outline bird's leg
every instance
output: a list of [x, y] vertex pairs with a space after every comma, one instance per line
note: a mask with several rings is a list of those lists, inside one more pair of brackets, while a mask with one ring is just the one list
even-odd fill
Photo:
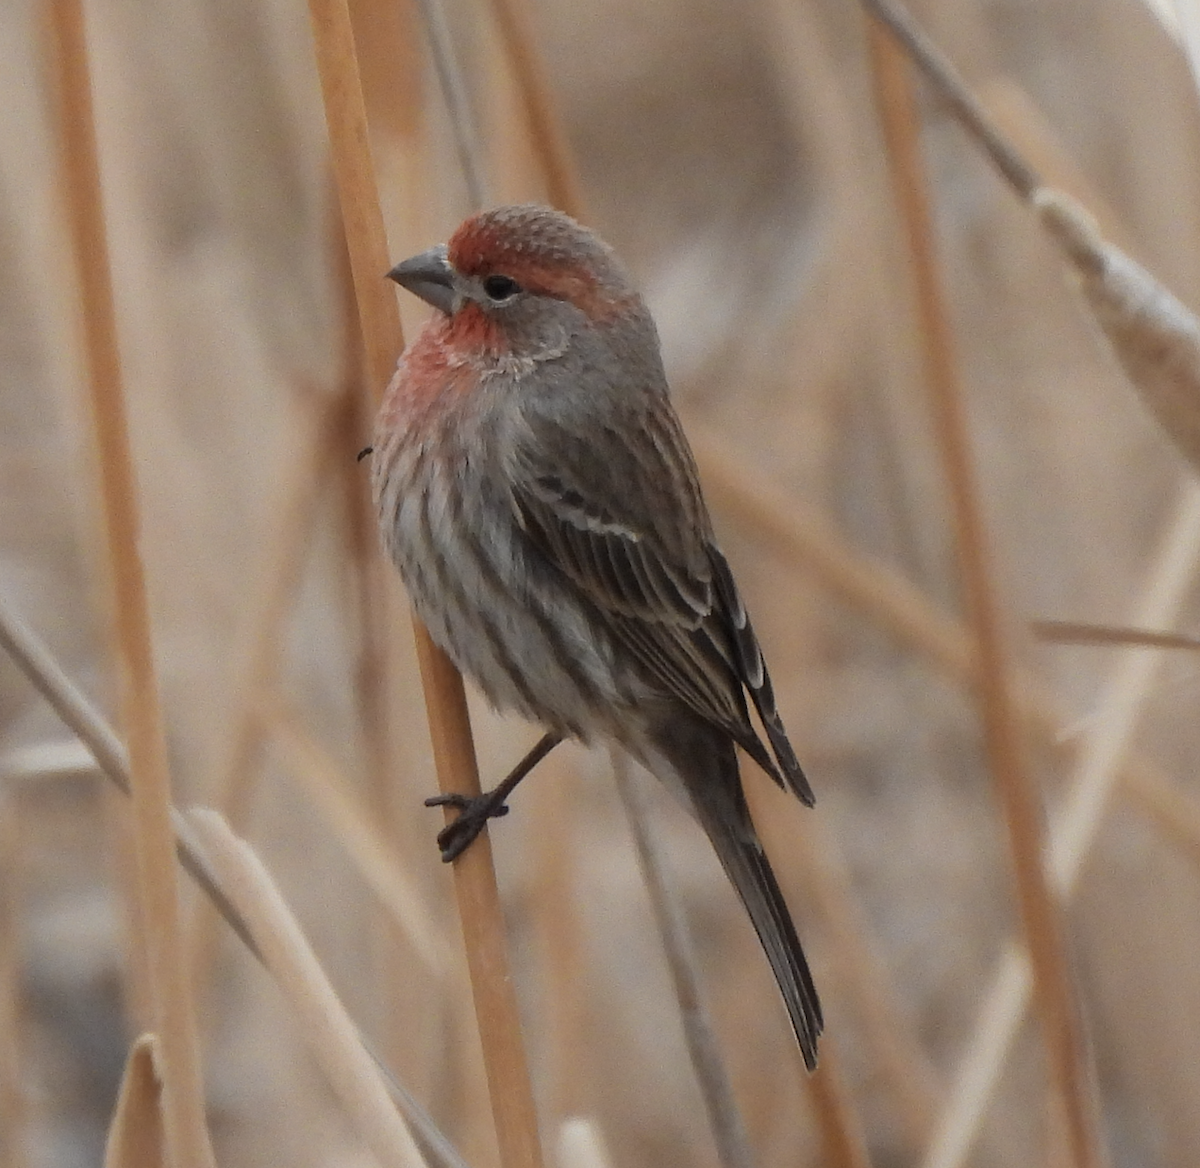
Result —
[[548, 731], [521, 760], [502, 782], [491, 790], [472, 797], [456, 793], [447, 793], [425, 799], [426, 807], [450, 807], [458, 809], [459, 815], [438, 834], [437, 840], [443, 861], [448, 863], [458, 858], [482, 831], [488, 819], [508, 814], [507, 798], [517, 786], [552, 749], [562, 741], [562, 735]]

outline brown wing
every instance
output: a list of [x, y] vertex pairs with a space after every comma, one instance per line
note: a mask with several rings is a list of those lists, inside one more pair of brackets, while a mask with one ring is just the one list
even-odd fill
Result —
[[[582, 438], [558, 420], [535, 419], [533, 440], [523, 452], [513, 496], [519, 520], [535, 544], [587, 598], [618, 639], [662, 688], [707, 722], [729, 733], [781, 786], [789, 786], [807, 803], [813, 798], [778, 718], [762, 657], [723, 556], [714, 545], [690, 453], [676, 420], [657, 415], [640, 419], [645, 440], [632, 449], [612, 428]], [[749, 723], [743, 685], [751, 692], [777, 759], [772, 757]], [[547, 464], [546, 451], [554, 451], [556, 465]]]

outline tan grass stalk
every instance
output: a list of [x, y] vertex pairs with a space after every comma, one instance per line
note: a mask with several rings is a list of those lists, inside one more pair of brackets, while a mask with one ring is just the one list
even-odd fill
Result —
[[446, 105], [458, 159], [467, 189], [468, 198], [473, 208], [481, 209], [490, 203], [485, 172], [481, 162], [483, 155], [470, 111], [469, 97], [457, 59], [443, 0], [417, 0], [440, 90]]
[[[366, 354], [366, 375], [377, 394], [383, 392], [404, 346], [395, 296], [383, 278], [390, 265], [368, 139], [367, 122], [346, 0], [310, 0], [310, 11], [340, 202]], [[536, 1114], [503, 933], [503, 917], [487, 832], [454, 865], [455, 882], [501, 1160], [505, 1168], [540, 1168], [542, 1161]], [[418, 659], [425, 693], [435, 763], [441, 790], [471, 796], [481, 791], [461, 676], [418, 623], [415, 629]]]
[[66, 210], [82, 306], [86, 378], [92, 410], [112, 593], [112, 611], [130, 768], [140, 904], [152, 981], [156, 1027], [161, 1042], [166, 1146], [176, 1168], [216, 1167], [206, 1126], [203, 1088], [179, 916], [167, 755], [154, 666], [144, 572], [138, 547], [137, 489], [128, 439], [93, 114], [86, 35], [80, 0], [56, 0], [50, 6], [56, 61]]
[[1109, 342], [1114, 353], [1146, 405], [1194, 468], [1200, 469], [1200, 320], [1140, 265], [1103, 237], [1092, 216], [1069, 195], [1046, 185], [1014, 149], [954, 69], [902, 7], [889, 0], [863, 0], [869, 10], [882, 21], [1021, 198], [1035, 210], [1042, 225], [1072, 265], [1092, 315]]
[[723, 1168], [751, 1168], [754, 1161], [712, 1020], [701, 990], [698, 962], [679, 900], [668, 878], [660, 847], [650, 828], [651, 809], [624, 753], [614, 749], [611, 753], [613, 775], [626, 815], [681, 1015], [685, 1039], [715, 1141], [718, 1158]]
[[18, 822], [17, 792], [7, 787], [9, 772], [0, 770], [0, 1168], [24, 1168], [28, 1164], [26, 1142], [26, 1100], [22, 1084], [21, 991], [21, 932], [19, 910], [22, 883], [20, 856], [21, 838]]
[[64, 741], [38, 743], [12, 750], [0, 758], [0, 775], [5, 780], [42, 780], [84, 774], [95, 770], [95, 760], [85, 747], [75, 739]]
[[395, 854], [395, 848], [377, 826], [377, 819], [352, 787], [336, 761], [318, 739], [307, 730], [300, 715], [279, 698], [264, 698], [259, 706], [266, 733], [284, 761], [287, 775], [297, 782], [306, 800], [312, 803], [353, 862], [355, 868], [431, 974], [436, 980], [450, 977], [453, 963], [447, 944], [417, 888]]
[[157, 1037], [152, 1033], [144, 1033], [133, 1044], [125, 1068], [115, 1109], [106, 1140], [104, 1168], [169, 1168], [164, 1141], [162, 1114], [163, 1104]]
[[1078, 1168], [1093, 1168], [1104, 1161], [1095, 1125], [1091, 1083], [1059, 907], [1051, 895], [1042, 864], [1043, 828], [1039, 795], [1028, 772], [1009, 675], [999, 607], [994, 596], [983, 520], [976, 487], [965, 412], [948, 318], [939, 279], [914, 99], [905, 56], [879, 25], [871, 21], [868, 36], [886, 147], [897, 201], [908, 242], [917, 299], [917, 312], [936, 432], [952, 501], [958, 557], [969, 618], [979, 659], [981, 711], [989, 760], [1005, 815], [1022, 922], [1031, 955], [1041, 1023], [1053, 1081], [1064, 1111], [1070, 1160]]
[[807, 1080], [807, 1089], [817, 1120], [825, 1153], [823, 1163], [833, 1168], [869, 1168], [870, 1163], [865, 1144], [855, 1116], [847, 1104], [848, 1094], [841, 1080], [837, 1043], [827, 1033], [822, 1040], [821, 1062], [816, 1071]]
[[[127, 797], [131, 789], [129, 767], [125, 752], [112, 730], [65, 674], [46, 648], [0, 599], [0, 647], [5, 650], [62, 719], [78, 735], [92, 753], [101, 772]], [[263, 956], [249, 925], [221, 885], [189, 820], [174, 807], [170, 811], [179, 861], [252, 954], [261, 961]], [[396, 1104], [401, 1108], [431, 1163], [441, 1168], [462, 1168], [461, 1160], [411, 1093], [388, 1072], [381, 1061], [372, 1054], [384, 1073]]]
[[249, 845], [235, 836], [219, 813], [196, 809], [186, 814], [222, 884], [257, 939], [265, 965], [299, 1019], [300, 1031], [325, 1073], [332, 1088], [383, 1168], [419, 1168], [426, 1163], [413, 1137], [395, 1109], [376, 1066], [363, 1047], [354, 1026], [268, 872]]
[[1031, 623], [1031, 629], [1039, 639], [1048, 643], [1080, 645], [1109, 646], [1115, 645], [1188, 650], [1193, 651], [1200, 650], [1200, 638], [1184, 634], [1061, 620], [1040, 620]]
[[506, 56], [512, 69], [534, 149], [543, 175], [550, 204], [581, 221], [587, 218], [585, 201], [566, 135], [552, 98], [544, 67], [537, 49], [529, 0], [491, 0], [491, 6], [500, 30]]
[[305, 390], [295, 409], [297, 434], [282, 456], [274, 478], [273, 496], [266, 509], [271, 518], [267, 528], [267, 543], [248, 589], [251, 598], [240, 634], [231, 640], [240, 648], [230, 684], [232, 714], [229, 733], [221, 751], [215, 782], [209, 796], [213, 804], [238, 823], [245, 815], [259, 734], [255, 698], [274, 682], [285, 626], [301, 577], [320, 491], [327, 478], [334, 447], [333, 439], [346, 412], [345, 398], [315, 390]]
[[[215, 782], [207, 798], [237, 825], [245, 820], [255, 783], [260, 735], [255, 700], [275, 679], [287, 622], [301, 579], [321, 487], [327, 478], [337, 424], [346, 411], [345, 398], [307, 388], [295, 411], [298, 434], [280, 460], [271, 503], [266, 545], [249, 588], [251, 600], [239, 634], [231, 639], [238, 652], [229, 686], [232, 696], [228, 732], [219, 751]], [[215, 962], [217, 938], [213, 919], [201, 902], [192, 917], [188, 948], [195, 994], [203, 1002]]]
[[[1159, 653], [1142, 649], [1123, 655], [1092, 719], [1095, 728], [1079, 754], [1075, 774], [1053, 827], [1047, 857], [1048, 872], [1055, 894], [1065, 902], [1072, 897], [1089, 848], [1094, 839], [1122, 761], [1128, 751], [1137, 720], [1162, 659]], [[989, 1101], [997, 1085], [1009, 1048], [1028, 1005], [1032, 975], [1026, 953], [1010, 942], [998, 966], [956, 1080], [923, 1168], [958, 1168], [966, 1161]], [[1200, 486], [1189, 486], [1157, 558], [1143, 599], [1137, 604], [1137, 623], [1164, 624], [1170, 621], [1185, 599], [1200, 562]]]

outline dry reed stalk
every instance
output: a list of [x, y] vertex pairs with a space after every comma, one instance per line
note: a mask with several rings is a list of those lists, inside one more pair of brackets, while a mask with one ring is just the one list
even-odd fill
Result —
[[[221, 749], [209, 801], [237, 825], [245, 821], [255, 784], [260, 733], [256, 705], [257, 696], [275, 680], [286, 624], [301, 579], [321, 487], [327, 478], [339, 417], [345, 413], [345, 399], [315, 390], [305, 390], [297, 406], [297, 432], [294, 443], [283, 455], [273, 481], [277, 484], [268, 507], [267, 541], [248, 591], [251, 597], [241, 634], [231, 640], [240, 650], [230, 683], [232, 696], [229, 730]], [[205, 999], [215, 961], [217, 938], [212, 917], [203, 903], [198, 903], [190, 925], [189, 954], [194, 989], [198, 1002]]]
[[425, 966], [430, 975], [439, 981], [452, 976], [454, 964], [448, 945], [413, 880], [396, 856], [394, 847], [377, 825], [378, 819], [353, 788], [335, 760], [317, 738], [308, 731], [301, 716], [279, 698], [262, 698], [259, 708], [266, 735], [280, 754], [288, 775], [297, 782], [303, 795], [326, 821], [334, 837], [346, 851], [354, 867]]
[[565, 132], [552, 99], [544, 66], [537, 51], [530, 8], [526, 0], [491, 0], [491, 6], [518, 91], [533, 147], [544, 179], [549, 203], [580, 221], [587, 219], [584, 197]]
[[913, 92], [904, 55], [876, 21], [870, 21], [868, 35], [871, 62], [896, 200], [908, 241], [917, 301], [917, 310], [936, 433], [953, 507], [957, 552], [968, 614], [979, 659], [981, 713], [990, 765], [1004, 811], [1022, 921], [1031, 956], [1041, 1023], [1052, 1077], [1065, 1119], [1070, 1161], [1079, 1168], [1094, 1168], [1104, 1162], [1096, 1130], [1090, 1075], [1059, 908], [1050, 893], [1042, 864], [1043, 836], [1040, 801], [1025, 760], [1004, 643], [1000, 611], [994, 596], [983, 520], [976, 487], [963, 400], [938, 271]]
[[854, 1114], [847, 1104], [848, 1093], [840, 1080], [840, 1063], [836, 1041], [830, 1041], [830, 1035], [825, 1035], [822, 1042], [821, 1063], [818, 1068], [806, 1081], [807, 1091], [815, 1113], [825, 1153], [823, 1163], [831, 1168], [869, 1168], [870, 1162], [863, 1137]]
[[1146, 406], [1194, 468], [1200, 469], [1200, 321], [1152, 275], [1103, 237], [1093, 217], [1069, 195], [1047, 185], [1015, 150], [949, 62], [903, 9], [888, 0], [863, 0], [867, 7], [891, 32], [1021, 199], [1033, 208], [1043, 228], [1070, 261], [1092, 315]]
[[26, 1154], [26, 1101], [22, 1083], [21, 998], [21, 938], [19, 907], [21, 895], [20, 831], [18, 825], [17, 792], [7, 786], [11, 773], [0, 769], [0, 1168], [25, 1168], [28, 1162]]
[[997, 135], [1005, 139], [1043, 183], [1055, 186], [1083, 202], [1100, 223], [1105, 236], [1130, 253], [1135, 252], [1137, 245], [1125, 223], [1070, 154], [1052, 125], [1024, 90], [1009, 77], [999, 77], [986, 82], [980, 89], [980, 103]]
[[489, 204], [488, 186], [481, 160], [483, 155], [470, 111], [469, 95], [457, 59], [443, 0], [417, 0], [440, 90], [446, 105], [458, 160], [466, 186], [468, 198], [473, 208], [481, 209]]
[[92, 103], [86, 34], [80, 0], [55, 0], [50, 9], [57, 73], [63, 179], [68, 223], [82, 308], [83, 350], [96, 446], [112, 595], [112, 614], [121, 681], [121, 703], [128, 748], [139, 894], [161, 1052], [166, 1147], [176, 1168], [216, 1168], [206, 1126], [203, 1088], [179, 914], [167, 755], [156, 681], [144, 571], [140, 557], [136, 483], [128, 438]]
[[[380, 394], [391, 377], [403, 347], [403, 336], [395, 296], [382, 279], [390, 264], [368, 139], [367, 122], [346, 0], [309, 0], [314, 39], [347, 244], [366, 353], [366, 370], [370, 385]], [[454, 864], [454, 877], [501, 1160], [505, 1168], [540, 1168], [542, 1161], [536, 1115], [507, 956], [502, 913], [487, 832]], [[481, 792], [462, 680], [448, 658], [437, 648], [419, 622], [415, 622], [417, 653], [424, 689], [436, 770], [442, 792], [471, 796]]]
[[1115, 645], [1188, 650], [1193, 651], [1200, 650], [1200, 638], [1184, 634], [1061, 620], [1039, 620], [1031, 623], [1031, 629], [1038, 639], [1048, 643], [1103, 646]]
[[104, 1168], [169, 1168], [164, 1139], [162, 1114], [163, 1100], [157, 1037], [152, 1033], [144, 1033], [134, 1042], [127, 1060], [113, 1117], [106, 1140]]
[[36, 743], [10, 751], [0, 759], [0, 773], [6, 781], [30, 781], [47, 780], [89, 773], [95, 770], [95, 761], [85, 747], [75, 739], [65, 741]]
[[[1093, 840], [1162, 655], [1144, 649], [1123, 654], [1099, 703], [1093, 723], [1095, 728], [1078, 755], [1077, 769], [1052, 828], [1046, 864], [1054, 892], [1064, 903], [1072, 897], [1088, 850]], [[924, 1168], [959, 1168], [968, 1156], [988, 1101], [998, 1082], [1008, 1049], [1027, 1008], [1032, 981], [1027, 955], [1011, 942], [999, 963], [949, 1099], [924, 1162]], [[1200, 561], [1200, 486], [1189, 485], [1155, 562], [1145, 594], [1136, 607], [1138, 623], [1168, 624], [1186, 598]]]
[[612, 772], [624, 808], [679, 1008], [688, 1052], [703, 1099], [722, 1168], [751, 1168], [754, 1160], [721, 1051], [719, 1042], [701, 990], [698, 962], [679, 900], [669, 881], [660, 847], [649, 829], [651, 810], [624, 754], [615, 749], [611, 753]]
[[[126, 797], [131, 793], [129, 765], [124, 749], [113, 731], [69, 679], [45, 647], [0, 599], [0, 644], [57, 713], [87, 746], [100, 770]], [[221, 885], [188, 818], [172, 807], [170, 812], [178, 859], [233, 931], [260, 962], [264, 958], [249, 925]], [[384, 1073], [396, 1104], [401, 1108], [431, 1162], [439, 1168], [461, 1168], [461, 1160], [409, 1091], [388, 1072], [382, 1061], [371, 1054]]]
[[325, 1073], [333, 1090], [383, 1168], [422, 1168], [426, 1163], [411, 1133], [393, 1105], [377, 1067], [363, 1047], [355, 1027], [267, 871], [249, 844], [235, 836], [221, 816], [214, 811], [192, 810], [186, 816], [200, 840], [222, 884], [257, 939], [265, 965], [300, 1022], [300, 1031]]
[[[125, 749], [114, 732], [64, 672], [45, 646], [0, 598], [0, 645], [64, 722], [87, 747], [100, 771], [128, 798], [132, 793], [129, 761]], [[214, 906], [244, 942], [254, 951], [254, 942], [206, 868], [202, 852], [186, 823], [172, 808], [170, 812], [179, 862], [200, 886]]]

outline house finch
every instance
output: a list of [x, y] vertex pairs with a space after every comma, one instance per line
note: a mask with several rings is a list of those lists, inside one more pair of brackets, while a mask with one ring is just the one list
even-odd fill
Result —
[[[532, 765], [563, 737], [616, 742], [667, 783], [703, 826], [761, 938], [808, 1066], [813, 1068], [823, 1015], [788, 909], [757, 837], [740, 782], [735, 746], [740, 746], [780, 785], [811, 806], [813, 795], [783, 729], [759, 646], [725, 558], [716, 546], [693, 458], [670, 400], [654, 322], [615, 254], [598, 237], [561, 213], [539, 206], [511, 206], [480, 213], [462, 224], [447, 244], [406, 260], [388, 275], [438, 310], [401, 359], [375, 424], [372, 481], [384, 542], [430, 635], [498, 710], [516, 710], [548, 733], [503, 785], [478, 799], [439, 797], [461, 811], [439, 838], [446, 860], [461, 853]], [[749, 721], [747, 693], [758, 712], [766, 744]]]

